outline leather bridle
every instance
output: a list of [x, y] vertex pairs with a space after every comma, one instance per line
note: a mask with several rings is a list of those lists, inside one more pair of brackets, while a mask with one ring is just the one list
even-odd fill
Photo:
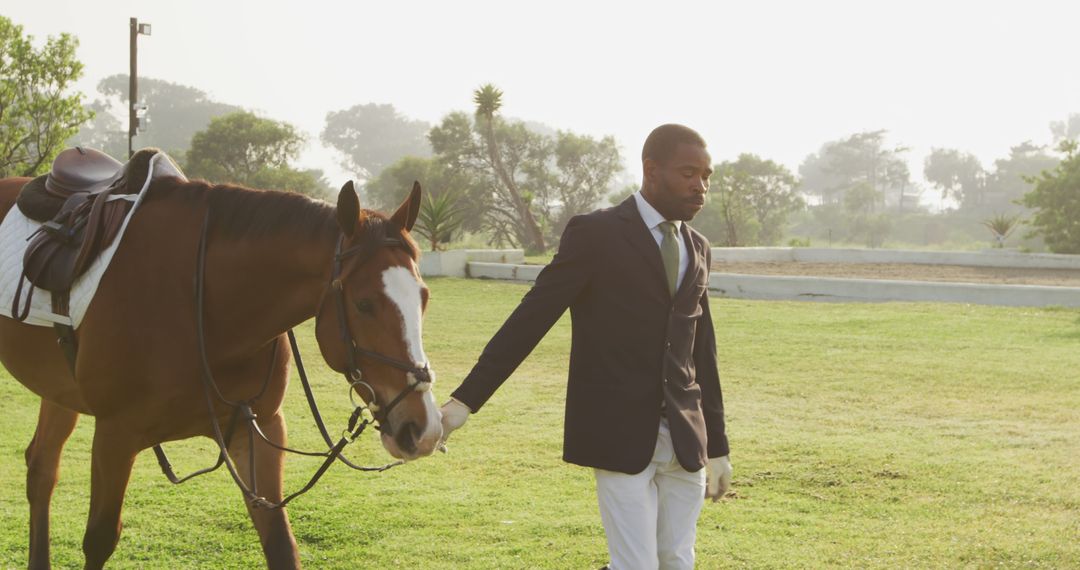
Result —
[[[402, 238], [385, 236], [385, 228], [380, 228], [380, 234], [344, 250], [345, 235], [339, 237], [335, 252], [328, 294], [334, 296], [341, 335], [345, 348], [347, 369], [343, 373], [350, 386], [350, 400], [359, 387], [366, 387], [371, 394], [367, 404], [355, 404], [347, 428], [337, 442], [333, 443], [318, 410], [303, 364], [295, 336], [290, 328], [288, 336], [299, 375], [315, 422], [329, 449], [317, 452], [298, 451], [272, 441], [259, 428], [253, 408], [255, 401], [266, 391], [273, 369], [271, 365], [260, 391], [248, 400], [232, 401], [225, 398], [218, 388], [211, 371], [206, 351], [203, 311], [206, 249], [209, 230], [209, 212], [206, 212], [198, 249], [195, 282], [196, 332], [204, 392], [215, 440], [220, 452], [216, 464], [181, 478], [176, 476], [166, 455], [160, 444], [153, 447], [161, 469], [171, 483], [179, 484], [225, 465], [238, 487], [253, 506], [272, 509], [281, 508], [295, 498], [309, 491], [335, 461], [341, 461], [355, 470], [380, 472], [405, 462], [401, 460], [378, 467], [356, 466], [342, 455], [343, 448], [357, 439], [372, 422], [363, 412], [368, 411], [382, 433], [390, 435], [388, 416], [391, 410], [411, 392], [429, 390], [432, 382], [428, 362], [420, 367], [357, 346], [348, 326], [343, 279], [343, 260], [356, 256], [358, 265], [368, 261], [378, 249], [385, 247], [408, 249]], [[278, 502], [272, 502], [259, 495], [255, 471], [254, 440], [257, 436], [272, 447], [286, 452], [326, 458], [305, 486]], [[358, 356], [371, 359], [404, 371], [415, 379], [386, 405], [377, 404], [378, 398], [370, 384], [364, 381], [358, 365]], [[250, 441], [249, 462], [253, 480], [250, 488], [241, 478], [226, 448], [239, 421], [247, 422]], [[233, 409], [228, 431], [222, 431], [214, 405], [214, 397]], [[271, 364], [276, 360], [277, 346], [275, 342], [271, 355]]]
[[[330, 285], [330, 294], [334, 296], [341, 338], [345, 348], [346, 362], [346, 369], [343, 373], [355, 392], [363, 398], [359, 391], [359, 387], [365, 387], [371, 395], [368, 406], [377, 421], [380, 432], [389, 435], [389, 415], [393, 408], [413, 391], [424, 391], [429, 390], [432, 382], [429, 363], [425, 362], [422, 367], [392, 358], [357, 346], [348, 325], [344, 287], [342, 277], [344, 261], [356, 255], [358, 265], [367, 262], [379, 248], [387, 247], [407, 249], [405, 243], [399, 237], [388, 237], [383, 234], [375, 239], [344, 249], [345, 235], [339, 237], [334, 257]], [[358, 364], [359, 356], [374, 360], [406, 372], [414, 380], [387, 404], [381, 405], [373, 388], [364, 380]]]

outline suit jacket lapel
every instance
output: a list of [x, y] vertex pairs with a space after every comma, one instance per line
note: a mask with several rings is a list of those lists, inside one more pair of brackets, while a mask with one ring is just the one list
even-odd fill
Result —
[[638, 210], [634, 197], [630, 196], [617, 207], [619, 217], [623, 219], [623, 232], [625, 237], [644, 258], [655, 280], [667, 291], [667, 280], [660, 252], [655, 240], [643, 220]]
[[676, 296], [694, 284], [698, 273], [705, 262], [705, 256], [703, 251], [699, 251], [700, 246], [692, 237], [688, 226], [685, 222], [681, 224], [681, 232], [688, 257], [688, 263], [685, 275], [682, 281], [677, 288], [676, 292]]

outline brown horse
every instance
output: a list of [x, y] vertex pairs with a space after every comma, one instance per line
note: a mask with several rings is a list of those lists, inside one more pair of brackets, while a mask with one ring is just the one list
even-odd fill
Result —
[[[13, 377], [42, 398], [37, 429], [25, 453], [30, 520], [29, 567], [49, 567], [49, 510], [62, 448], [81, 413], [96, 416], [92, 450], [90, 509], [83, 545], [87, 568], [101, 568], [114, 550], [120, 536], [122, 503], [136, 454], [162, 442], [213, 434], [201, 373], [198, 333], [203, 329], [208, 366], [224, 399], [247, 402], [265, 389], [251, 404], [258, 426], [273, 441], [284, 444], [287, 432], [281, 409], [291, 362], [285, 332], [315, 315], [317, 341], [329, 367], [365, 380], [359, 396], [382, 406], [382, 442], [391, 455], [408, 460], [432, 453], [441, 436], [440, 414], [430, 391], [419, 385], [415, 372], [428, 370], [419, 332], [427, 294], [416, 265], [418, 253], [409, 233], [416, 218], [420, 197], [419, 185], [390, 218], [361, 208], [351, 182], [341, 189], [336, 207], [298, 195], [166, 178], [153, 182], [130, 224], [76, 334], [79, 348], [73, 376], [51, 328], [28, 325], [0, 316], [0, 360]], [[282, 452], [257, 439], [235, 436], [227, 446], [241, 480], [250, 485], [249, 450], [254, 447], [254, 473], [261, 495], [269, 502], [282, 501]], [[298, 549], [284, 508], [263, 508], [249, 498], [247, 504], [270, 568], [299, 568]], [[205, 222], [203, 325], [197, 327], [194, 280]], [[0, 219], [10, 210], [25, 179], [0, 179]], [[232, 409], [219, 404], [214, 412], [222, 426], [231, 418]]]

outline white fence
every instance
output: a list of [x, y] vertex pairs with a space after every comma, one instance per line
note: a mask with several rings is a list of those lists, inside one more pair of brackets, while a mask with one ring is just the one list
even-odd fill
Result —
[[[1014, 306], [1053, 306], [1080, 307], [1080, 288], [1020, 285], [1004, 285], [791, 276], [746, 275], [715, 272], [710, 275], [709, 288], [715, 295], [733, 298], [851, 302], [905, 301], [910, 302], [954, 302]], [[1011, 252], [988, 252], [984, 253], [792, 248], [713, 248], [714, 261], [749, 261], [845, 263], [904, 263], [1033, 268], [1080, 269], [1080, 256], [1041, 254], [1022, 254]], [[473, 278], [519, 281], [534, 281], [543, 266], [470, 260], [464, 273]]]
[[505, 264], [520, 264], [524, 262], [524, 251], [520, 249], [473, 249], [469, 250], [453, 250], [438, 252], [422, 252], [419, 264], [419, 269], [422, 276], [435, 276], [468, 277], [468, 266], [470, 262], [479, 262]]
[[1000, 267], [1042, 269], [1080, 269], [1080, 255], [1044, 254], [1021, 253], [1013, 251], [993, 251], [973, 252], [864, 249], [802, 248], [778, 247], [753, 247], [723, 248], [712, 248], [713, 262], [793, 262], [816, 263], [957, 265], [981, 267]]
[[518, 281], [535, 281], [536, 277], [544, 267], [539, 265], [506, 264], [478, 262], [469, 262], [468, 269], [469, 276], [473, 278]]
[[1003, 285], [864, 279], [852, 279], [794, 276], [770, 276], [711, 273], [708, 288], [720, 296], [735, 298], [756, 299], [853, 302], [905, 301], [910, 302], [952, 302], [1012, 306], [1053, 306], [1080, 307], [1080, 288], [1020, 285]]

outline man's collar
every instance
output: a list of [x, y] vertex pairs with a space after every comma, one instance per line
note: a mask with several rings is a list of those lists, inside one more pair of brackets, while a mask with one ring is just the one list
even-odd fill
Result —
[[[651, 230], [666, 220], [663, 215], [658, 212], [644, 197], [640, 190], [633, 194], [637, 207], [638, 211], [647, 227]], [[677, 231], [681, 231], [682, 220], [671, 220], [675, 225]]]

